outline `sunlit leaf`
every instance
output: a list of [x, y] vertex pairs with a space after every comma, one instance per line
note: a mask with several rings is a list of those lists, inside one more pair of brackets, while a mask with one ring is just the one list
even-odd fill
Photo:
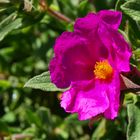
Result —
[[122, 11], [133, 19], [137, 21], [140, 21], [140, 0], [129, 0], [127, 1], [122, 5], [121, 6]]
[[92, 140], [96, 140], [94, 139], [99, 140], [102, 136], [103, 138], [104, 133], [105, 135], [106, 130], [105, 126], [106, 128], [105, 124], [106, 126], [106, 121], [104, 118], [99, 124], [95, 131], [94, 132], [92, 136]]
[[57, 88], [53, 83], [52, 84], [50, 80], [50, 76], [49, 72], [45, 72], [41, 74], [30, 79], [25, 85], [25, 87], [31, 87], [29, 88], [39, 89], [45, 91], [62, 91], [62, 89]]
[[3, 116], [2, 119], [4, 122], [11, 123], [15, 121], [16, 119], [16, 117], [14, 113], [13, 112], [9, 112]]
[[16, 18], [16, 13], [12, 13], [14, 14], [9, 15], [7, 18], [0, 22], [0, 41], [4, 39], [5, 36], [13, 30], [18, 28], [21, 27], [22, 23], [22, 19], [20, 18]]
[[5, 80], [0, 80], [0, 87], [3, 87], [8, 88], [12, 85], [11, 84], [9, 81]]
[[132, 104], [134, 103], [128, 105], [127, 107], [128, 115], [128, 121], [127, 136], [127, 140], [138, 140], [140, 139], [140, 135], [139, 131], [140, 127], [140, 104], [139, 102], [135, 104]]

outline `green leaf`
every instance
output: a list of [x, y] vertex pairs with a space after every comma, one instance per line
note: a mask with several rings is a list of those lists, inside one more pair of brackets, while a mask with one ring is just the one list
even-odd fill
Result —
[[35, 134], [36, 132], [36, 128], [34, 127], [30, 127], [26, 129], [23, 131], [23, 134]]
[[0, 23], [0, 41], [3, 40], [6, 35], [13, 30], [18, 28], [21, 27], [22, 23], [22, 19], [20, 18], [16, 18], [17, 14], [15, 13], [13, 13], [10, 15], [1, 22]]
[[139, 140], [140, 138], [139, 127], [140, 129], [140, 103], [138, 102], [135, 104], [128, 104], [127, 108], [128, 114], [128, 121], [127, 136], [127, 140]]
[[52, 130], [52, 117], [49, 109], [44, 107], [40, 107], [38, 111], [37, 110], [37, 115], [38, 115], [42, 124], [42, 128], [43, 128], [51, 132]]
[[88, 123], [88, 121], [87, 120], [83, 121], [79, 121], [78, 119], [78, 115], [76, 114], [73, 114], [69, 115], [69, 116], [65, 118], [65, 122], [68, 124], [72, 124], [81, 125], [87, 125]]
[[79, 8], [84, 9], [88, 3], [88, 0], [84, 0], [82, 1], [81, 1], [80, 5], [79, 3]]
[[49, 109], [44, 107], [40, 107], [38, 111], [37, 112], [37, 113], [40, 118], [42, 122], [42, 124], [46, 123], [46, 124], [50, 123], [51, 119], [52, 121], [50, 110]]
[[96, 140], [94, 139], [98, 140], [105, 135], [106, 131], [106, 121], [107, 120], [103, 119], [102, 120], [99, 124], [97, 128], [95, 130], [92, 135], [92, 138], [90, 139], [94, 140]]
[[79, 3], [78, 8], [78, 16], [82, 17], [86, 15], [88, 11], [93, 11], [94, 9], [93, 5], [90, 5], [92, 4], [88, 1], [90, 0], [83, 0]]
[[30, 109], [26, 110], [26, 117], [28, 121], [30, 124], [34, 124], [38, 127], [40, 128], [42, 126], [41, 121], [38, 115], [30, 110], [28, 110]]
[[136, 21], [140, 21], [140, 0], [129, 0], [122, 5], [121, 6], [122, 11], [129, 16], [134, 20]]
[[5, 80], [0, 80], [0, 87], [3, 87], [8, 88], [12, 85], [11, 84], [9, 81]]
[[14, 113], [13, 112], [9, 112], [5, 114], [2, 118], [3, 121], [9, 123], [13, 123], [16, 119], [16, 117]]
[[62, 91], [64, 90], [57, 88], [53, 83], [52, 84], [50, 80], [50, 76], [49, 72], [45, 72], [32, 78], [26, 83], [24, 87], [28, 87], [36, 89], [39, 89], [45, 91]]
[[116, 4], [115, 5], [115, 10], [121, 10], [121, 5], [126, 1], [121, 0], [117, 0]]
[[37, 0], [33, 0], [33, 8], [34, 6], [37, 10], [38, 4], [39, 6], [39, 1]]

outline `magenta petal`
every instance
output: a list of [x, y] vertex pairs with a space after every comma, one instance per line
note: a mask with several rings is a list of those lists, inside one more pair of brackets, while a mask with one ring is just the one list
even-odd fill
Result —
[[51, 77], [51, 81], [59, 88], [67, 88], [70, 84], [70, 80], [68, 76], [67, 77], [66, 72], [64, 68], [60, 62], [59, 63], [58, 58], [54, 57], [56, 58], [53, 58], [50, 62], [49, 68]]
[[86, 88], [77, 87], [73, 87], [69, 90], [63, 93], [61, 104], [62, 107], [68, 112], [74, 113], [78, 113], [79, 119], [80, 120], [84, 120], [89, 119], [97, 115], [102, 113], [108, 108], [109, 104], [109, 102], [106, 93], [105, 89], [104, 84], [101, 85], [100, 81], [96, 81], [95, 84], [92, 82], [88, 84], [88, 88], [86, 85]]
[[[50, 63], [49, 69], [51, 76], [51, 80], [57, 87], [62, 88], [66, 88], [70, 86], [69, 90], [63, 93], [61, 101], [61, 106], [68, 112], [73, 113], [77, 113], [80, 120], [86, 120], [101, 114], [105, 116], [108, 119], [113, 119], [117, 116], [119, 108], [120, 102], [120, 76], [119, 78], [121, 72], [126, 72], [130, 71], [130, 65], [129, 60], [132, 53], [128, 43], [124, 39], [122, 35], [117, 30], [120, 24], [122, 16], [121, 12], [105, 10], [103, 10], [96, 14], [91, 13], [86, 16], [82, 18], [78, 18], [74, 26], [74, 32], [64, 32], [61, 36], [57, 38], [54, 48], [54, 56]], [[96, 76], [94, 71], [96, 67], [97, 62], [101, 61], [107, 60], [113, 69], [114, 75], [109, 76], [109, 79], [102, 79], [99, 75], [99, 77]], [[105, 71], [101, 72], [104, 74]]]
[[107, 47], [110, 53], [110, 57], [108, 57], [109, 61], [112, 61], [113, 65], [114, 63], [114, 68], [118, 70], [120, 72], [126, 72], [130, 71], [130, 65], [129, 60], [132, 53], [132, 52], [128, 43], [124, 40], [123, 36], [119, 33], [118, 32], [118, 31], [111, 29], [109, 29], [106, 25], [102, 23], [102, 25], [101, 23], [98, 30], [98, 34], [100, 37], [100, 39], [104, 45], [105, 46]]
[[120, 78], [118, 73], [116, 72], [112, 81], [112, 82], [107, 85], [107, 94], [109, 102], [109, 106], [107, 110], [104, 112], [104, 116], [108, 119], [115, 119], [113, 118], [117, 117], [119, 109], [120, 103]]
[[116, 53], [116, 59], [115, 59], [117, 64], [118, 70], [121, 71], [126, 72], [130, 71], [130, 58], [132, 54], [132, 51], [129, 45], [124, 39], [122, 35], [117, 32], [113, 30], [111, 32], [112, 39], [113, 37], [112, 45], [114, 49], [114, 53]]
[[100, 18], [110, 26], [115, 29], [119, 29], [118, 28], [121, 22], [122, 17], [122, 13], [118, 11], [104, 10], [103, 10], [99, 12], [98, 15]]
[[82, 32], [86, 34], [92, 31], [97, 29], [99, 21], [99, 18], [95, 15], [97, 14], [91, 13], [88, 14], [88, 15], [82, 18], [77, 18], [75, 23], [74, 26], [74, 31], [78, 32]]
[[81, 80], [92, 79], [93, 77], [93, 72], [92, 72], [95, 62], [95, 60], [89, 55], [90, 53], [88, 49], [88, 43], [86, 39], [85, 39], [75, 33], [65, 32], [57, 39], [54, 47], [55, 55], [51, 62], [50, 63], [50, 68], [49, 66], [51, 77], [52, 82], [56, 84], [57, 87], [61, 88], [65, 88], [69, 86], [72, 81], [77, 81]]

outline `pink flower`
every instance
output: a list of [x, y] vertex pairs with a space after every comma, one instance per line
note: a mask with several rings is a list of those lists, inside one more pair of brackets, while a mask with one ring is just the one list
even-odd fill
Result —
[[57, 87], [61, 88], [65, 88], [70, 87], [67, 91], [63, 93], [61, 101], [61, 105], [65, 110], [67, 112], [74, 113], [78, 113], [79, 119], [82, 120], [91, 119], [91, 118], [101, 114], [108, 119], [113, 119], [117, 116], [119, 108], [120, 102], [120, 73], [130, 71], [130, 66], [129, 61], [131, 54], [131, 50], [128, 44], [124, 39], [122, 35], [118, 32], [118, 28], [120, 24], [122, 16], [121, 12], [115, 11], [103, 10], [95, 14], [90, 12], [86, 17], [77, 19], [74, 26], [74, 32], [65, 32], [59, 37], [57, 39], [54, 46], [54, 51], [55, 55], [50, 63], [50, 72], [52, 81]]

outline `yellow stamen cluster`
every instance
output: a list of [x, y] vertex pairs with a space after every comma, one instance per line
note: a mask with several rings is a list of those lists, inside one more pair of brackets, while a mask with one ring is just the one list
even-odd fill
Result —
[[104, 61], [96, 62], [94, 70], [95, 78], [105, 80], [110, 79], [113, 75], [113, 69], [107, 60], [102, 60]]

